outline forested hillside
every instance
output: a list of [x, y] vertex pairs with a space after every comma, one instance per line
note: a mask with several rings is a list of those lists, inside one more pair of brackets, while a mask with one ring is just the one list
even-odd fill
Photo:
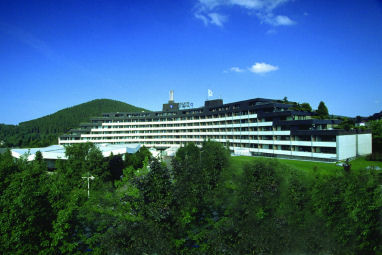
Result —
[[0, 142], [3, 141], [3, 146], [14, 147], [14, 146], [27, 147], [46, 146], [57, 142], [57, 137], [62, 134], [65, 133], [72, 128], [78, 127], [81, 122], [86, 122], [92, 117], [99, 116], [103, 113], [108, 112], [132, 112], [145, 110], [145, 109], [133, 106], [119, 101], [107, 99], [97, 99], [92, 101], [64, 109], [53, 114], [25, 122], [22, 122], [18, 125], [8, 125], [0, 124]]

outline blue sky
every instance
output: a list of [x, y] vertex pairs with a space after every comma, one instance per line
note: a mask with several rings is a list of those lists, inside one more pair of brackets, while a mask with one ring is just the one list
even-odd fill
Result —
[[332, 114], [353, 116], [359, 115], [366, 116], [382, 110], [382, 1], [373, 0], [335, 1], [295, 0], [230, 0], [134, 1], [87, 1], [83, 0], [47, 1], [33, 1], [1, 0], [0, 8], [0, 123], [14, 124], [47, 115], [64, 108], [99, 98], [115, 99], [152, 110], [160, 110], [162, 104], [168, 100], [168, 90], [175, 90], [175, 100], [193, 102], [195, 106], [201, 106], [206, 98], [208, 88], [214, 92], [214, 98], [222, 98], [225, 103], [259, 97], [281, 99], [286, 96], [290, 100], [310, 103], [314, 109], [322, 99]]

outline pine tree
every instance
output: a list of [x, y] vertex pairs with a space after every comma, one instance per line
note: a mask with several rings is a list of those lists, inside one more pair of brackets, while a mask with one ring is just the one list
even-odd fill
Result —
[[318, 108], [316, 112], [320, 118], [327, 118], [329, 115], [328, 109], [323, 101], [322, 100], [319, 104]]

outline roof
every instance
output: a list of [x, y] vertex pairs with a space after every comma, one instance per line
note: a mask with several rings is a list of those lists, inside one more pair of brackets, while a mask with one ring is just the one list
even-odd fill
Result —
[[[44, 159], [50, 159], [54, 160], [61, 159], [67, 159], [65, 152], [65, 146], [61, 145], [51, 145], [51, 146], [40, 148], [11, 149], [12, 157], [19, 158], [26, 155], [28, 161], [34, 160], [36, 152], [39, 151], [41, 152]], [[95, 144], [102, 153], [104, 157], [108, 157], [112, 154], [117, 155], [128, 153], [135, 153], [140, 149], [141, 145], [139, 144]]]

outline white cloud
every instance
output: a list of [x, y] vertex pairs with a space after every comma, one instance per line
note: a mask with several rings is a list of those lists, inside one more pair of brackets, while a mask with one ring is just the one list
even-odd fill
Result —
[[256, 62], [255, 64], [250, 67], [243, 69], [239, 67], [232, 67], [228, 70], [224, 71], [224, 73], [232, 72], [239, 73], [246, 72], [250, 72], [258, 74], [263, 74], [268, 72], [275, 71], [279, 69], [279, 67], [275, 66], [262, 62]]
[[289, 18], [289, 17], [281, 15], [279, 15], [275, 17], [275, 25], [283, 25], [287, 26], [289, 25], [293, 25], [296, 23]]
[[231, 67], [229, 70], [232, 72], [244, 72], [244, 70], [238, 67]]
[[210, 23], [221, 27], [222, 25], [223, 27], [223, 23], [227, 20], [227, 17], [223, 15], [216, 13], [209, 13], [208, 16], [210, 19]]
[[288, 17], [284, 15], [274, 15], [273, 11], [278, 7], [293, 0], [197, 0], [198, 2], [196, 6], [195, 17], [203, 21], [205, 25], [211, 24], [219, 26], [222, 26], [225, 21], [227, 21], [227, 16], [219, 13], [223, 7], [237, 7], [246, 9], [252, 11], [259, 18], [261, 22], [274, 26], [281, 26], [297, 24], [293, 20]]
[[209, 21], [207, 17], [201, 14], [197, 13], [195, 13], [194, 16], [198, 19], [202, 20], [204, 24], [204, 25], [208, 25]]
[[223, 26], [224, 22], [226, 22], [227, 18], [226, 16], [216, 13], [206, 13], [208, 14], [195, 13], [195, 17], [198, 19], [202, 20], [205, 25], [213, 24], [214, 25], [221, 27]]
[[296, 24], [296, 22], [292, 20], [288, 17], [283, 15], [279, 15], [275, 16], [271, 13], [265, 13], [267, 14], [262, 13], [258, 13], [256, 14], [259, 19], [260, 19], [262, 23], [265, 23], [274, 26], [288, 26]]
[[254, 0], [231, 0], [228, 2], [232, 5], [236, 5], [249, 9], [259, 9], [263, 7], [264, 5], [264, 1]]
[[263, 62], [261, 63], [257, 62], [249, 68], [249, 71], [254, 72], [252, 73], [260, 74], [269, 72], [278, 70], [279, 68], [276, 66], [271, 65]]

